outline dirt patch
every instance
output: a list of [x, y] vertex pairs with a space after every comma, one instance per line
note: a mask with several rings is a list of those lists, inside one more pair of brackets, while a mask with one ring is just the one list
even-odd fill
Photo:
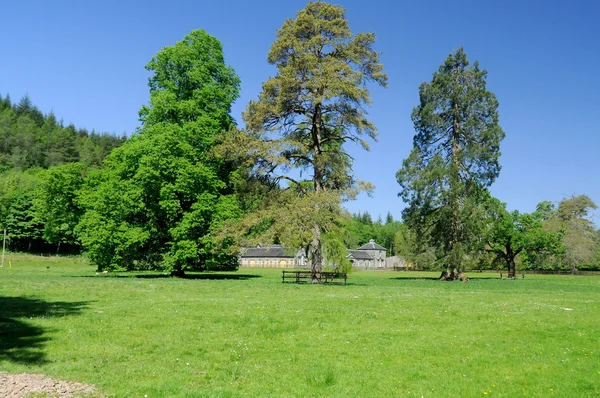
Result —
[[38, 374], [11, 374], [0, 372], [0, 397], [12, 398], [31, 397], [46, 397], [51, 398], [74, 397], [81, 397], [98, 396], [94, 394], [95, 390], [93, 386], [83, 384], [75, 382], [60, 381], [44, 375]]

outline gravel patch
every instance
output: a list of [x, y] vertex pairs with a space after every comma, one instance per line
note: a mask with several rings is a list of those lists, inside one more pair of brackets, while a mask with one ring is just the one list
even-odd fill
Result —
[[75, 382], [60, 381], [44, 375], [38, 374], [11, 374], [0, 372], [0, 397], [12, 398], [31, 397], [46, 397], [51, 398], [74, 397], [87, 397], [94, 393], [95, 390], [93, 386], [83, 384]]

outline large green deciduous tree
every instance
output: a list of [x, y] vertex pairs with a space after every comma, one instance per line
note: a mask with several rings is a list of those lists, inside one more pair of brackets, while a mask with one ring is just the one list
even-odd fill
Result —
[[494, 94], [486, 89], [487, 71], [480, 69], [477, 61], [471, 67], [462, 48], [449, 55], [434, 75], [431, 82], [422, 83], [419, 89], [420, 104], [412, 110], [412, 118], [416, 132], [413, 149], [396, 176], [402, 190], [399, 195], [408, 206], [403, 213], [405, 220], [417, 235], [417, 245], [422, 246], [429, 244], [437, 249], [446, 270], [442, 278], [455, 279], [461, 272], [464, 255], [476, 246], [477, 237], [479, 204], [485, 195], [484, 189], [491, 185], [499, 174], [500, 143], [505, 134], [499, 124], [498, 102]]
[[[252, 173], [276, 183], [282, 180], [290, 181], [289, 188], [273, 192], [280, 198], [269, 202], [272, 206], [271, 212], [264, 207], [261, 214], [271, 221], [270, 226], [278, 231], [276, 235], [284, 244], [306, 246], [314, 274], [322, 270], [323, 260], [323, 233], [339, 243], [342, 235], [333, 232], [339, 224], [335, 220], [341, 212], [340, 203], [362, 186], [356, 179], [352, 171], [352, 161], [344, 145], [348, 142], [360, 143], [368, 149], [365, 138], [376, 138], [376, 127], [367, 117], [366, 108], [371, 102], [367, 83], [373, 82], [386, 87], [387, 78], [377, 52], [373, 48], [375, 35], [371, 33], [351, 34], [344, 8], [318, 1], [308, 3], [306, 7], [298, 12], [295, 19], [287, 19], [277, 33], [277, 37], [268, 54], [268, 62], [276, 67], [277, 74], [265, 82], [258, 99], [250, 102], [244, 115], [247, 131], [244, 137], [238, 137], [238, 147], [248, 149], [243, 155], [254, 159]], [[298, 209], [285, 214], [283, 219], [274, 218], [270, 213], [281, 214], [276, 210], [280, 203], [288, 209]], [[301, 179], [309, 174], [310, 185]], [[284, 237], [302, 237], [286, 241]], [[326, 256], [330, 260], [334, 255], [330, 253]], [[254, 217], [255, 222], [260, 222], [260, 217]], [[332, 247], [341, 247], [333, 242]]]
[[535, 254], [540, 252], [557, 254], [563, 252], [563, 247], [560, 241], [560, 234], [554, 233], [543, 228], [542, 222], [539, 216], [535, 214], [520, 213], [516, 211], [508, 212], [505, 204], [490, 196], [484, 205], [489, 222], [484, 241], [485, 249], [496, 256], [496, 260], [502, 262], [507, 267], [509, 279], [514, 279], [516, 271], [516, 258], [521, 254]]
[[235, 258], [213, 253], [212, 232], [225, 220], [240, 216], [240, 210], [231, 179], [233, 165], [216, 159], [211, 153], [218, 135], [235, 125], [230, 113], [231, 105], [239, 95], [240, 80], [233, 70], [225, 64], [221, 43], [202, 29], [192, 32], [174, 46], [162, 49], [145, 67], [153, 74], [149, 79], [150, 102], [140, 110], [141, 129], [121, 147], [114, 150], [106, 160], [104, 169], [90, 175], [80, 200], [86, 211], [78, 227], [80, 240], [100, 269], [113, 268], [159, 267], [176, 275], [183, 275], [186, 269], [204, 269], [227, 263], [235, 263]]

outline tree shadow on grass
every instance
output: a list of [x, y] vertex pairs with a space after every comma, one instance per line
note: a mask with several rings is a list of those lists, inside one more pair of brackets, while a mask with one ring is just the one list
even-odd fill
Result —
[[181, 277], [172, 276], [168, 274], [159, 274], [155, 273], [147, 274], [139, 274], [133, 273], [129, 274], [126, 272], [121, 272], [117, 273], [113, 273], [97, 275], [73, 276], [67, 275], [63, 277], [72, 278], [125, 278], [129, 279], [133, 278], [146, 279], [164, 279], [183, 280], [187, 279], [194, 280], [246, 280], [263, 277], [261, 275], [249, 274], [213, 274], [209, 273], [195, 274], [186, 274], [185, 276]]
[[[441, 281], [438, 277], [418, 276], [412, 276], [408, 277], [394, 277], [389, 279], [401, 281], [404, 280], [412, 280], [410, 281], [419, 280], [424, 280], [437, 281], [445, 283], [458, 282], [457, 280], [453, 281]], [[469, 276], [469, 282], [485, 281], [492, 280], [500, 280], [500, 277], [480, 277], [474, 276], [476, 277]]]
[[389, 279], [393, 280], [397, 280], [401, 281], [406, 280], [430, 280], [435, 281], [439, 280], [438, 277], [434, 277], [418, 276], [412, 276], [410, 277], [394, 277]]
[[[173, 277], [169, 275], [156, 274], [151, 274], [135, 275], [136, 278], [147, 278], [151, 279], [158, 278], [189, 279], [198, 280], [247, 280], [255, 278], [260, 278], [260, 275], [248, 274], [226, 274], [201, 273], [197, 274], [187, 274], [181, 277]], [[117, 277], [128, 277], [125, 275], [120, 275]]]
[[19, 297], [0, 297], [0, 361], [6, 360], [12, 362], [29, 365], [34, 364], [42, 364], [47, 362], [43, 348], [48, 339], [45, 329], [27, 322], [27, 318], [44, 317], [63, 317], [77, 314], [87, 307], [87, 302], [48, 302], [38, 299]]
[[191, 274], [187, 275], [182, 279], [195, 279], [216, 280], [246, 280], [263, 277], [261, 275], [249, 274], [214, 274], [208, 273], [206, 274]]

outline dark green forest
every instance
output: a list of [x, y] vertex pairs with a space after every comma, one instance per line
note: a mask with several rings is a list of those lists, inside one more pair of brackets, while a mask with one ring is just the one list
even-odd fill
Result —
[[115, 148], [124, 143], [127, 137], [79, 129], [72, 125], [65, 126], [53, 113], [44, 115], [32, 102], [27, 95], [14, 104], [7, 95], [0, 98], [0, 215], [3, 227], [7, 230], [8, 248], [12, 250], [38, 252], [81, 252], [81, 246], [73, 231], [82, 211], [76, 202], [76, 197], [89, 171], [101, 167], [104, 158]]
[[370, 85], [387, 86], [387, 76], [374, 49], [375, 34], [351, 32], [342, 7], [312, 1], [280, 29], [267, 58], [276, 71], [243, 114], [244, 128], [237, 127], [230, 105], [238, 98], [241, 82], [235, 71], [226, 64], [221, 42], [201, 29], [192, 32], [179, 42], [158, 52], [149, 62], [149, 102], [138, 111], [141, 125], [129, 138], [67, 126], [52, 113], [44, 114], [26, 96], [14, 104], [8, 95], [0, 98], [0, 220], [7, 233], [9, 251], [84, 254], [101, 270], [156, 269], [182, 277], [187, 270], [235, 269], [240, 248], [259, 243], [278, 243], [306, 250], [315, 273], [325, 267], [348, 269], [347, 251], [374, 239], [388, 249], [388, 255], [400, 256], [414, 269], [443, 270], [445, 279], [454, 280], [466, 269], [506, 269], [513, 278], [517, 269], [564, 270], [574, 272], [600, 269], [600, 233], [590, 219], [596, 204], [586, 195], [567, 197], [558, 202], [542, 201], [531, 214], [512, 211], [487, 190], [501, 172], [500, 146], [506, 134], [499, 125], [498, 100], [486, 87], [487, 71], [469, 60], [463, 48], [452, 53], [419, 89], [419, 101], [411, 114], [415, 129], [413, 150], [396, 171], [400, 198], [406, 205], [401, 222], [390, 215], [350, 214], [342, 204], [374, 188], [355, 176], [347, 146], [355, 143], [367, 150], [378, 131], [368, 117]]

